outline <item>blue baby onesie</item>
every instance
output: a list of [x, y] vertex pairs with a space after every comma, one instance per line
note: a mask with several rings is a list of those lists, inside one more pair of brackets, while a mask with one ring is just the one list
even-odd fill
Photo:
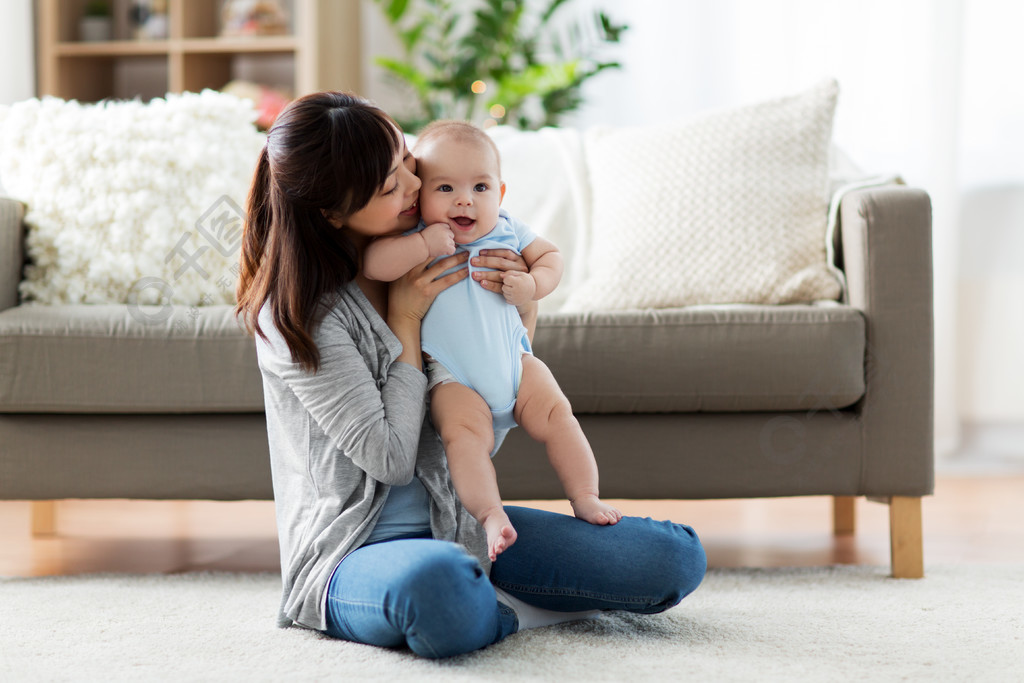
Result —
[[[521, 376], [522, 354], [532, 352], [527, 333], [516, 307], [507, 303], [501, 294], [486, 290], [470, 276], [437, 295], [422, 323], [421, 336], [423, 351], [447, 368], [461, 384], [473, 389], [483, 397], [491, 409], [496, 430], [513, 428], [516, 424], [512, 415]], [[520, 253], [537, 237], [526, 225], [500, 209], [498, 222], [494, 229], [474, 242], [456, 245], [456, 253], [469, 250], [471, 258], [477, 256], [481, 249], [509, 249]], [[470, 272], [489, 269], [470, 266]], [[426, 227], [421, 223], [417, 230]]]

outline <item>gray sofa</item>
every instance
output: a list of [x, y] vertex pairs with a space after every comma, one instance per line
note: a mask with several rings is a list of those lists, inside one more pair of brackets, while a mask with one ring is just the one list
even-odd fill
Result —
[[[867, 496], [890, 503], [894, 576], [922, 575], [920, 499], [933, 489], [931, 226], [929, 197], [919, 190], [893, 185], [847, 193], [841, 204], [836, 254], [848, 281], [848, 303], [781, 306], [715, 306], [611, 313], [542, 315], [534, 346], [566, 391], [593, 446], [600, 467], [602, 495], [607, 498], [686, 499], [835, 495], [837, 532], [848, 526], [854, 497]], [[237, 327], [229, 307], [175, 308], [171, 317], [155, 324], [121, 306], [18, 306], [17, 286], [23, 263], [21, 205], [3, 198], [0, 213], [0, 498], [44, 501], [69, 498], [269, 499], [272, 495], [260, 380], [252, 341]], [[495, 458], [503, 494], [508, 499], [562, 498], [562, 493], [541, 449], [516, 429]]]

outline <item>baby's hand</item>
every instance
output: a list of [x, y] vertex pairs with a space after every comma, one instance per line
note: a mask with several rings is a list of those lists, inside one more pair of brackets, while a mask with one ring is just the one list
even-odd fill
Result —
[[613, 525], [622, 519], [622, 513], [614, 507], [603, 502], [596, 496], [592, 494], [584, 494], [570, 501], [576, 517], [592, 524], [601, 525]]
[[506, 301], [511, 305], [520, 306], [532, 301], [536, 291], [536, 282], [530, 274], [517, 271], [506, 271], [501, 273], [502, 287], [502, 293]]
[[450, 226], [446, 223], [435, 223], [423, 229], [420, 234], [426, 242], [430, 258], [435, 258], [454, 254], [455, 250], [454, 234]]
[[516, 532], [503, 508], [499, 507], [490, 514], [479, 520], [486, 533], [488, 549], [488, 556], [492, 563], [497, 560], [497, 556], [514, 544], [517, 538]]

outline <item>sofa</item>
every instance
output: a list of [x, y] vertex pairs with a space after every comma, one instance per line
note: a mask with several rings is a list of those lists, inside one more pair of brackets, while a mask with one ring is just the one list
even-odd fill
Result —
[[[567, 268], [559, 289], [542, 302], [534, 343], [570, 400], [596, 455], [603, 498], [692, 499], [833, 495], [836, 532], [851, 531], [854, 499], [864, 495], [890, 504], [893, 576], [922, 576], [921, 499], [933, 491], [931, 215], [928, 194], [895, 182], [842, 179], [829, 146], [837, 85], [827, 81], [802, 94], [664, 128], [603, 132], [548, 129], [534, 133], [493, 131], [509, 189], [504, 206], [562, 248]], [[171, 158], [162, 183], [145, 185], [147, 202], [120, 199], [107, 204], [138, 210], [112, 229], [164, 245], [150, 253], [133, 247], [115, 258], [89, 242], [101, 239], [100, 224], [78, 209], [81, 193], [45, 212], [38, 208], [75, 183], [80, 168], [70, 161], [54, 174], [70, 139], [107, 150], [105, 168], [93, 168], [88, 193], [130, 180], [107, 143], [112, 135], [132, 169], [141, 169], [134, 136], [159, 134], [166, 151], [150, 157], [152, 165], [178, 153], [193, 165], [189, 182], [210, 184], [235, 159], [237, 185], [246, 186], [250, 151], [260, 145], [238, 103], [208, 93], [167, 103], [207, 120], [219, 111], [220, 128], [177, 117], [170, 129], [163, 114], [138, 104], [124, 104], [114, 120], [111, 108], [83, 112], [73, 103], [28, 103], [19, 117], [11, 116], [2, 158], [47, 225], [48, 248], [32, 241], [23, 203], [0, 197], [0, 499], [33, 500], [36, 532], [54, 532], [53, 500], [72, 498], [270, 500], [272, 493], [261, 379], [252, 339], [240, 328], [230, 305], [26, 302], [18, 294], [46, 295], [54, 282], [77, 282], [79, 295], [145, 259], [145, 269], [177, 268], [184, 233], [158, 227], [184, 196], [197, 202], [186, 216], [211, 215], [205, 203], [172, 187], [165, 193], [168, 210], [144, 212], [180, 166]], [[505, 499], [558, 499], [564, 495], [540, 448], [520, 430], [513, 430], [494, 459]], [[828, 287], [804, 289], [801, 277], [782, 276], [786, 297], [764, 298], [760, 283], [745, 295], [713, 290], [742, 282], [756, 268], [781, 272], [795, 254], [775, 247], [810, 247], [809, 280]], [[653, 237], [681, 242], [668, 267], [648, 268], [653, 248], [637, 241], [653, 228], [667, 228]], [[31, 250], [53, 263], [61, 251], [75, 270], [46, 281], [39, 264], [27, 269]], [[36, 125], [63, 119], [36, 117], [53, 109], [66, 117], [66, 127], [44, 136]], [[77, 146], [82, 163], [98, 164], [89, 147]], [[181, 271], [162, 276], [186, 293]], [[124, 138], [124, 121], [136, 121], [141, 131]], [[697, 299], [679, 299], [706, 284], [711, 288]], [[98, 128], [85, 132], [79, 123], [85, 112]], [[220, 268], [238, 260], [225, 247]], [[633, 280], [614, 280], [633, 267]]]
[[[571, 401], [596, 454], [605, 498], [698, 499], [825, 495], [836, 497], [837, 532], [847, 524], [853, 497], [866, 496], [890, 503], [893, 576], [922, 576], [921, 498], [933, 492], [930, 202], [926, 192], [897, 184], [848, 192], [841, 201], [835, 252], [847, 280], [848, 302], [771, 306], [702, 306], [673, 309], [582, 313], [541, 313], [534, 348], [552, 370]], [[19, 305], [17, 286], [24, 265], [22, 204], [0, 198], [0, 499], [46, 501], [73, 498], [183, 499], [272, 499], [261, 382], [253, 343], [237, 325], [230, 306], [176, 307], [164, 321], [141, 320], [122, 305]], [[557, 499], [563, 496], [541, 450], [520, 429], [512, 432], [494, 460], [506, 499]]]

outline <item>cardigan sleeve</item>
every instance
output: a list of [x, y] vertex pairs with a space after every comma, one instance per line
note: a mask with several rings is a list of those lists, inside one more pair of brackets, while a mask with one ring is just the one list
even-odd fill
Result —
[[382, 342], [361, 336], [345, 322], [344, 317], [331, 312], [325, 316], [314, 336], [320, 352], [320, 366], [317, 372], [308, 372], [293, 360], [284, 339], [274, 325], [266, 307], [260, 314], [260, 325], [268, 339], [257, 336], [257, 350], [261, 368], [278, 377], [298, 401], [277, 401], [266, 409], [291, 410], [299, 414], [284, 416], [289, 422], [312, 418], [337, 449], [371, 477], [385, 484], [402, 485], [409, 483], [414, 473], [420, 432], [425, 412], [426, 380], [422, 372], [405, 363], [392, 361], [399, 354], [390, 352]]

